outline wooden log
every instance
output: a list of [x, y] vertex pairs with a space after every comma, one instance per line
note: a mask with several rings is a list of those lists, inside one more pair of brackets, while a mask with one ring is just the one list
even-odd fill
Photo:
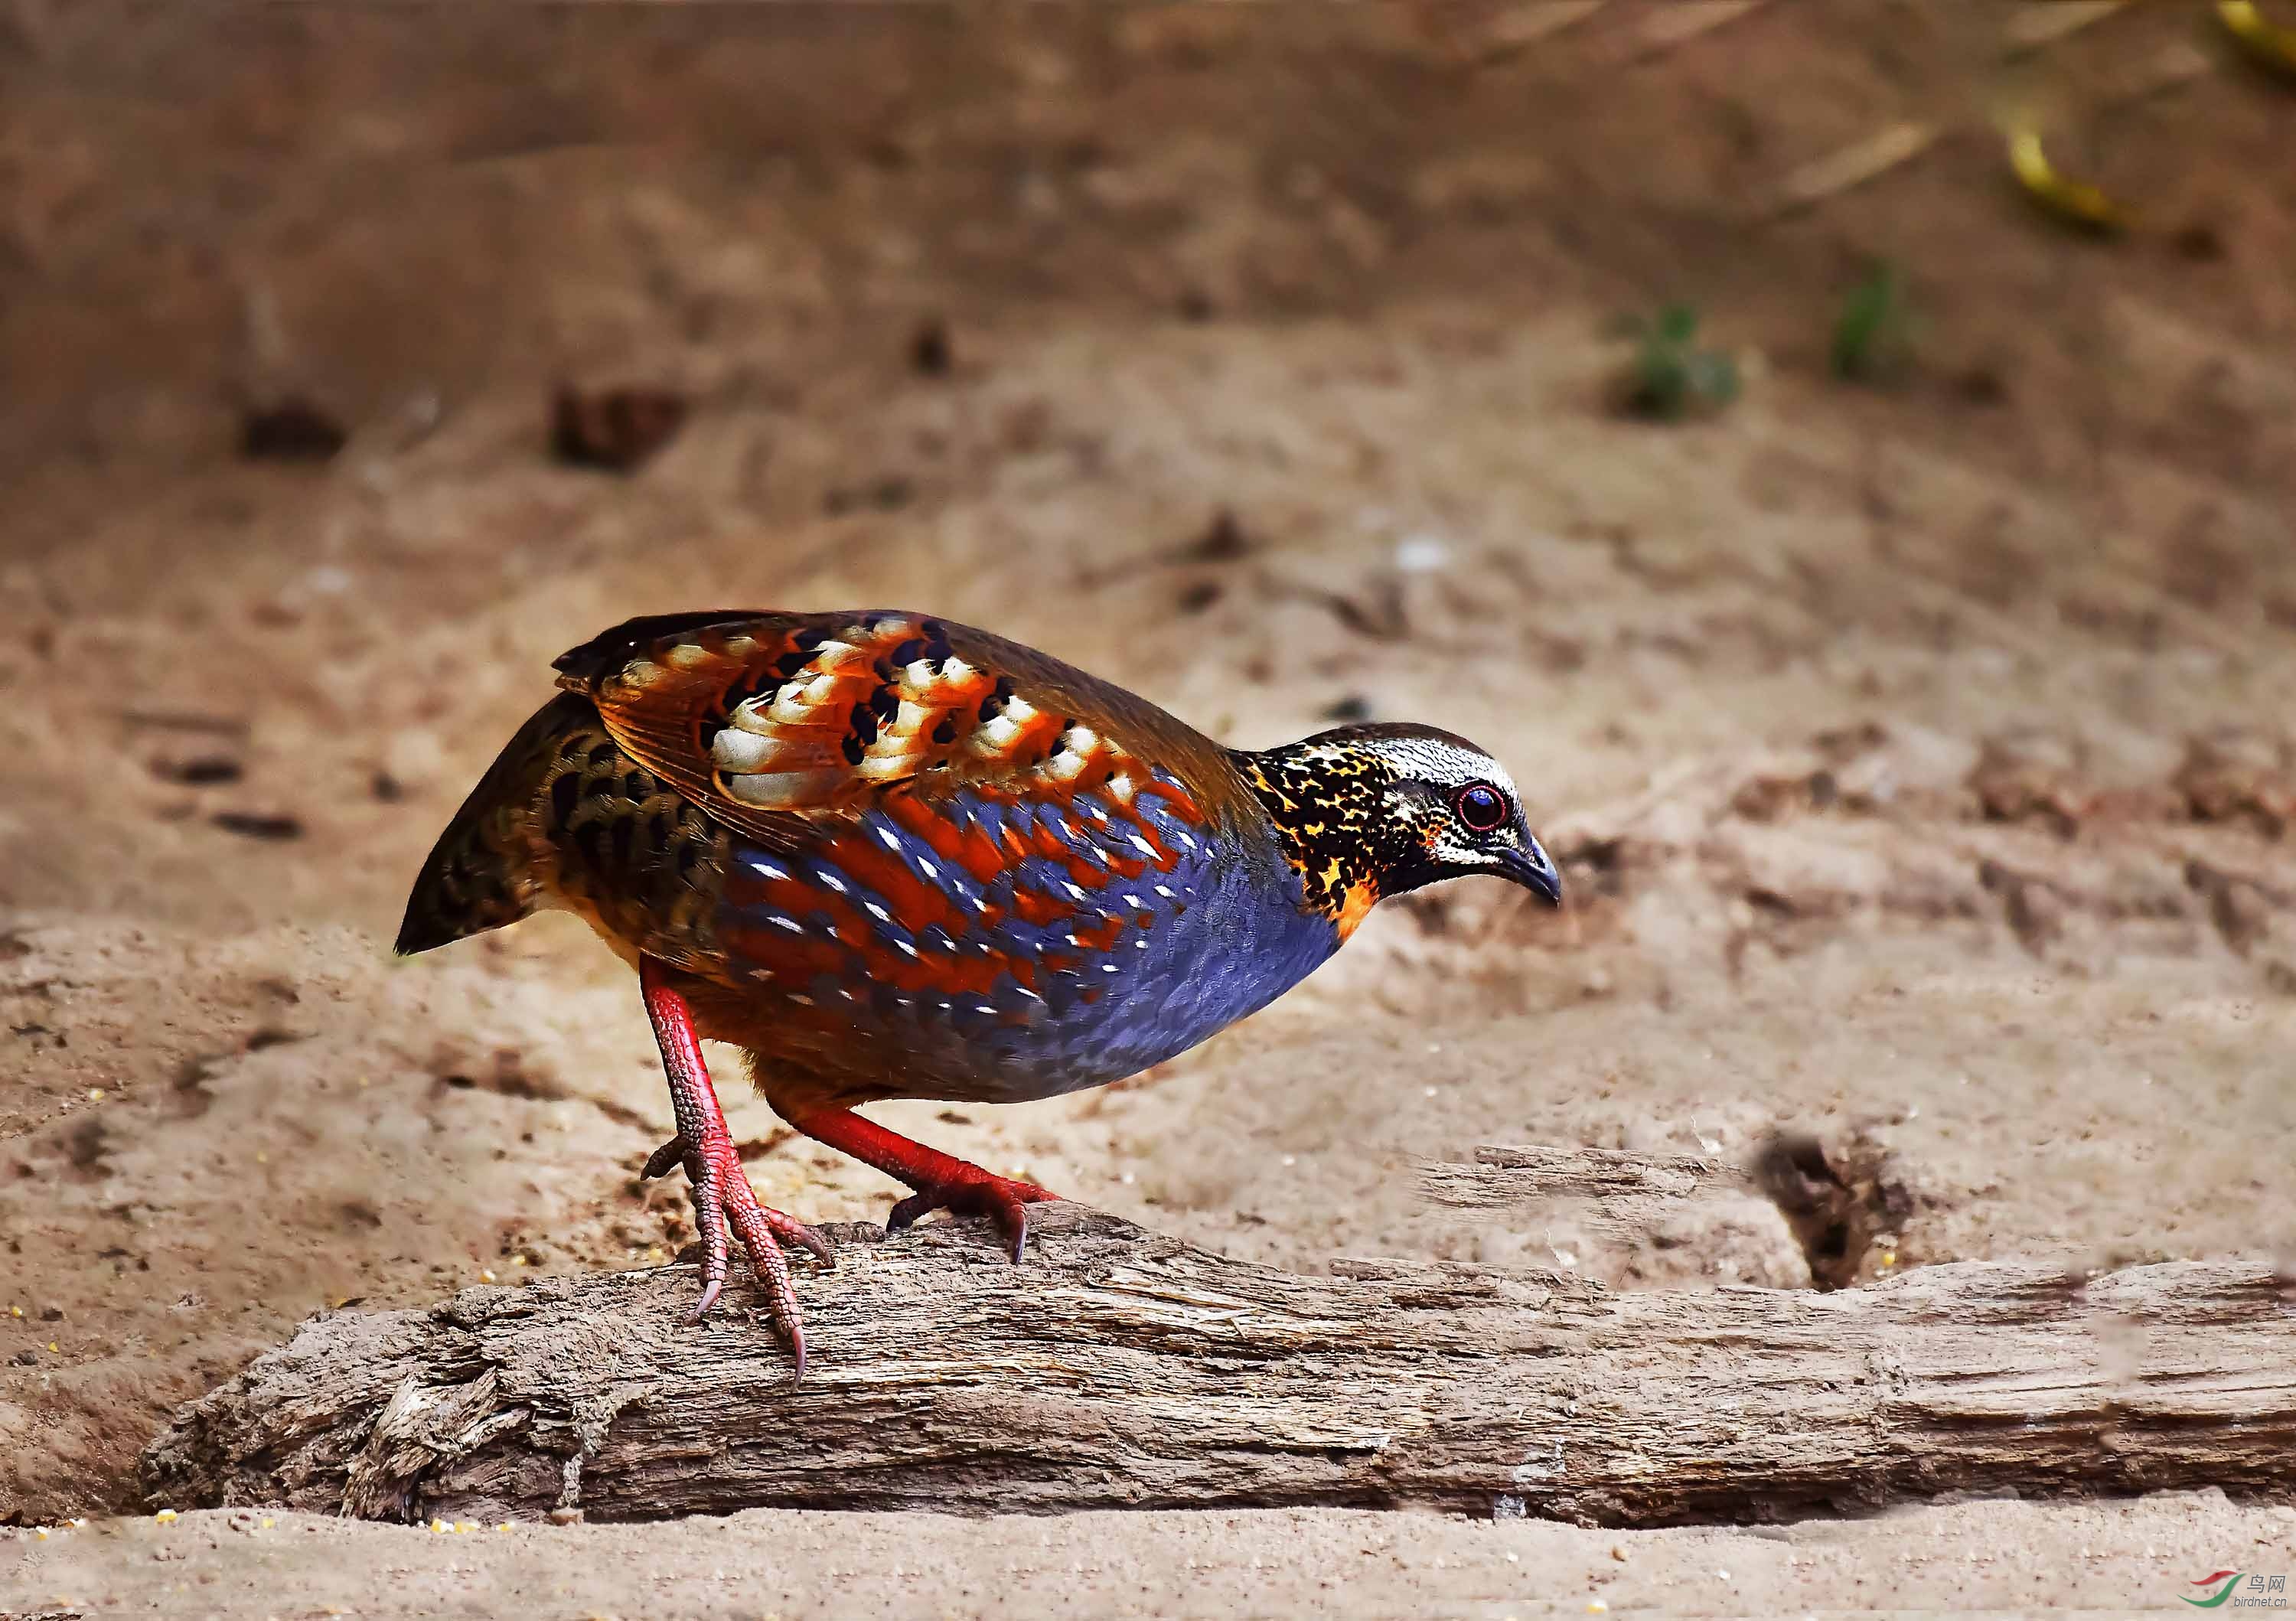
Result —
[[1075, 1205], [1036, 1210], [1027, 1265], [1010, 1265], [983, 1223], [931, 1225], [890, 1241], [870, 1226], [835, 1229], [837, 1270], [800, 1273], [813, 1360], [801, 1387], [769, 1328], [737, 1309], [707, 1330], [685, 1322], [697, 1288], [689, 1265], [470, 1289], [427, 1310], [327, 1314], [181, 1413], [144, 1454], [144, 1482], [155, 1505], [273, 1504], [378, 1518], [533, 1518], [559, 1509], [627, 1520], [774, 1505], [1000, 1510], [1270, 1504], [1406, 1505], [1633, 1526], [1858, 1510], [1954, 1492], [2103, 1493], [2170, 1487], [2287, 1488], [2296, 1432], [2296, 1301], [2264, 1265], [2170, 1263], [2080, 1280], [2044, 1266], [1964, 1262], [1839, 1293], [1743, 1289], [1612, 1295], [1572, 1278], [1423, 1262], [1343, 1261], [1322, 1279], [1236, 1262]]

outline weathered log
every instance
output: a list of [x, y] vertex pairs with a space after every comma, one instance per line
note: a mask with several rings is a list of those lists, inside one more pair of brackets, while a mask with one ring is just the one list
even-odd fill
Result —
[[1342, 1261], [1324, 1279], [1235, 1262], [1078, 1206], [1036, 1210], [1027, 1265], [1010, 1265], [982, 1223], [933, 1225], [888, 1241], [871, 1226], [836, 1229], [838, 1269], [800, 1275], [813, 1357], [801, 1387], [767, 1324], [731, 1311], [708, 1330], [685, 1322], [697, 1286], [688, 1266], [469, 1289], [430, 1309], [325, 1314], [180, 1415], [145, 1453], [144, 1481], [156, 1503], [273, 1504], [381, 1518], [532, 1518], [562, 1507], [619, 1520], [780, 1505], [1038, 1511], [1110, 1505], [1405, 1504], [1622, 1524], [1774, 1518], [1970, 1492], [2095, 1493], [2198, 1486], [2284, 1490], [2296, 1437], [2296, 1307], [2285, 1281], [2262, 1265], [2171, 1263], [2082, 1281], [2046, 1266], [1964, 1262], [1836, 1294], [1746, 1289], [1611, 1295], [1571, 1278], [1431, 1263]]

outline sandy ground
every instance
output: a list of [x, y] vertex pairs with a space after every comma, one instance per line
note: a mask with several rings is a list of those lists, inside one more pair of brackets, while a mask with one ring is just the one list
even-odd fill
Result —
[[[10, 457], [0, 588], [0, 1523], [137, 1510], [132, 1459], [166, 1413], [327, 1306], [421, 1302], [492, 1273], [662, 1263], [692, 1234], [679, 1187], [634, 1181], [669, 1114], [627, 976], [575, 924], [554, 918], [403, 965], [384, 952], [415, 862], [570, 644], [625, 615], [712, 603], [914, 606], [988, 626], [1089, 665], [1241, 746], [1298, 735], [1343, 712], [1438, 719], [1509, 759], [1567, 869], [1574, 905], [1557, 920], [1470, 884], [1384, 908], [1331, 968], [1265, 1015], [1124, 1086], [1021, 1109], [882, 1111], [936, 1143], [1229, 1252], [1314, 1269], [1351, 1251], [1577, 1265], [1618, 1286], [1813, 1283], [1810, 1261], [1761, 1200], [1629, 1244], [1556, 1223], [1476, 1226], [1421, 1208], [1413, 1166], [1507, 1141], [1742, 1152], [1779, 1127], [1815, 1133], [1872, 1205], [1844, 1276], [1964, 1257], [2296, 1254], [2284, 1190], [2296, 1124], [2296, 790], [2284, 696], [2296, 672], [2296, 371], [2283, 99], [2223, 67], [2136, 94], [2186, 36], [2150, 18], [2113, 19], [2000, 72], [2065, 115], [2107, 180], [2183, 211], [2120, 247], [2073, 239], [2021, 213], [1985, 135], [1768, 228], [1765, 188], [1895, 111], [1965, 119], [1982, 30], [1962, 12], [1871, 38], [1772, 5], [1700, 41], [1628, 3], [1534, 48], [1497, 7], [1421, 28], [1397, 11], [1297, 30], [1195, 12], [942, 34], [930, 17], [553, 16], [415, 35], [387, 20], [247, 12], [201, 80], [179, 24], [16, 12], [6, 161], [29, 184], [0, 257]], [[2182, 1500], [2095, 1507], [1962, 1507], [1856, 1526], [1616, 1535], [1335, 1514], [1147, 1516], [980, 1526], [757, 1513], [716, 1527], [528, 1529], [443, 1545], [407, 1531], [204, 1517], [21, 1538], [39, 1591], [168, 1612], [171, 1582], [228, 1615], [403, 1603], [477, 1614], [513, 1589], [543, 1613], [1056, 1609], [1079, 1579], [1109, 1613], [1300, 1608], [1538, 1608], [2147, 1607], [2211, 1568], [2296, 1562], [2277, 1510]], [[1711, 421], [1660, 429], [1611, 412], [1614, 311], [1688, 292], [1750, 366], [1747, 397]], [[556, 467], [542, 454], [545, 391], [561, 376], [674, 384], [695, 403], [678, 438], [633, 478]], [[1851, 389], [1824, 375], [1824, 331], [1845, 281], [1873, 253], [1905, 260], [1923, 315], [1914, 375], [1894, 391]], [[890, 1183], [808, 1144], [727, 1088], [761, 1197], [809, 1218], [881, 1216]], [[321, 468], [235, 460], [238, 410], [287, 390], [320, 397], [352, 438]], [[554, 64], [526, 101], [480, 90], [525, 49]], [[955, 364], [921, 373], [911, 337], [939, 320]], [[850, 1573], [951, 1559], [955, 1586]], [[1244, 546], [1197, 547], [1225, 511]]]
[[[522, 1615], [614, 1617], [1157, 1615], [1386, 1617], [1415, 1612], [1485, 1618], [1660, 1611], [1693, 1615], [1805, 1615], [1871, 1611], [2069, 1611], [2115, 1616], [2160, 1609], [2218, 1568], [2284, 1571], [2296, 1560], [2296, 1508], [2240, 1508], [2208, 1493], [2164, 1494], [2138, 1503], [2056, 1505], [1996, 1500], [1915, 1510], [1874, 1520], [1637, 1533], [1369, 1512], [1275, 1510], [964, 1519], [766, 1510], [645, 1527], [475, 1527], [458, 1534], [245, 1511], [201, 1511], [168, 1524], [122, 1521], [32, 1535], [0, 1532], [29, 1554], [21, 1575], [0, 1577], [0, 1603], [121, 1616]], [[389, 1582], [390, 1604], [376, 1605], [376, 1578]]]

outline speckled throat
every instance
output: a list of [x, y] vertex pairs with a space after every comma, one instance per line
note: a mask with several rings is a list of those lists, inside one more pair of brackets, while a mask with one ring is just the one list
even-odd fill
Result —
[[1395, 775], [1392, 765], [1346, 728], [1266, 751], [1231, 753], [1232, 762], [1275, 823], [1287, 861], [1300, 874], [1308, 906], [1332, 919], [1344, 939], [1382, 894], [1398, 892], [1395, 880], [1420, 854], [1407, 828], [1393, 823], [1387, 813], [1386, 790]]

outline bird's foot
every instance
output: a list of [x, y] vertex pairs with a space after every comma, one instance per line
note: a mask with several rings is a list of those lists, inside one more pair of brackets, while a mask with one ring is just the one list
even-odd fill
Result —
[[886, 1221], [889, 1233], [904, 1231], [922, 1216], [939, 1208], [961, 1216], [987, 1216], [995, 1221], [1016, 1265], [1022, 1261], [1027, 1235], [1027, 1205], [1056, 1200], [1059, 1196], [1034, 1184], [1000, 1176], [969, 1163], [957, 1161], [947, 1177], [925, 1186], [895, 1205]]
[[747, 1250], [776, 1329], [790, 1344], [800, 1378], [805, 1364], [805, 1345], [800, 1315], [783, 1246], [803, 1248], [829, 1267], [835, 1265], [834, 1251], [826, 1240], [802, 1223], [758, 1203], [729, 1135], [721, 1132], [707, 1134], [699, 1150], [681, 1134], [662, 1144], [649, 1158], [642, 1175], [651, 1180], [682, 1164], [688, 1176], [702, 1249], [702, 1291], [693, 1319], [702, 1322], [718, 1298], [728, 1271], [729, 1228]]

